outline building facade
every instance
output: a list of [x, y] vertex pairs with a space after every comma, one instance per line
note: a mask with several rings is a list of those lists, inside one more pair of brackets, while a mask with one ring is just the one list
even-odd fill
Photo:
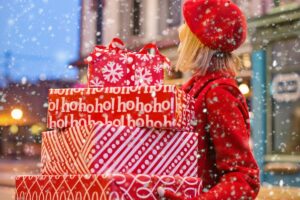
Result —
[[269, 183], [274, 183], [278, 185], [283, 185], [300, 186], [300, 167], [299, 169], [300, 158], [300, 70], [299, 66], [300, 62], [300, 41], [299, 37], [300, 27], [300, 10], [299, 3], [295, 2], [290, 4], [286, 4], [275, 8], [265, 15], [261, 17], [252, 18], [249, 22], [249, 30], [252, 41], [253, 50], [252, 51], [252, 85], [253, 93], [252, 104], [254, 116], [253, 121], [253, 139], [255, 143], [255, 153], [260, 165], [263, 170], [261, 176], [263, 181]]

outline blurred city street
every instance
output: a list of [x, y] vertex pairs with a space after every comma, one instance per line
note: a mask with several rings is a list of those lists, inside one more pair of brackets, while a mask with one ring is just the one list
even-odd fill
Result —
[[[106, 98], [115, 102], [111, 96], [102, 95], [95, 97], [98, 106], [94, 106], [92, 97], [80, 96], [71, 97], [66, 94], [61, 95], [63, 104], [58, 102], [58, 96], [65, 91], [85, 91], [86, 89], [106, 87], [104, 81], [110, 82], [107, 87], [145, 87], [157, 85], [174, 87], [177, 91], [194, 76], [195, 69], [176, 71], [179, 50], [183, 48], [183, 40], [179, 38], [179, 32], [185, 26], [189, 31], [199, 46], [193, 54], [204, 53], [196, 58], [209, 57], [209, 62], [198, 62], [206, 67], [219, 62], [213, 62], [213, 58], [232, 64], [224, 56], [236, 61], [234, 70], [236, 74], [232, 79], [238, 92], [231, 97], [243, 100], [243, 117], [248, 118], [240, 123], [235, 119], [230, 121], [237, 130], [246, 122], [247, 126], [247, 137], [241, 137], [248, 142], [238, 142], [238, 148], [248, 148], [250, 153], [232, 154], [226, 158], [218, 160], [212, 156], [216, 163], [220, 160], [233, 164], [240, 163], [253, 191], [259, 186], [258, 175], [262, 185], [257, 200], [300, 200], [300, 11], [300, 0], [241, 0], [221, 1], [225, 9], [233, 3], [242, 10], [245, 25], [240, 27], [236, 34], [245, 33], [243, 42], [235, 49], [229, 52], [225, 51], [206, 45], [208, 40], [200, 41], [197, 34], [192, 32], [182, 11], [185, 0], [84, 0], [62, 1], [57, 0], [27, 1], [13, 0], [0, 2], [0, 22], [1, 26], [0, 39], [0, 199], [7, 200], [14, 199], [15, 185], [15, 177], [25, 175], [41, 175], [41, 161], [47, 174], [53, 174], [53, 170], [62, 174], [92, 174], [99, 169], [107, 170], [112, 165], [121, 173], [121, 166], [112, 162], [118, 161], [125, 166], [122, 173], [132, 166], [138, 168], [145, 156], [126, 154], [125, 148], [111, 143], [117, 141], [115, 133], [124, 133], [113, 128], [107, 132], [91, 131], [99, 141], [90, 136], [82, 125], [85, 117], [97, 116], [115, 119], [119, 111], [110, 108], [111, 102], [102, 105], [98, 102]], [[172, 167], [169, 171], [179, 170], [185, 173], [194, 172], [193, 177], [200, 174], [196, 164], [202, 157], [199, 152], [211, 152], [194, 145], [195, 163], [183, 165], [192, 168], [187, 170], [180, 165], [171, 165], [171, 161], [162, 161], [165, 168]], [[169, 117], [173, 120], [179, 116], [177, 112], [194, 114], [196, 111], [183, 112], [171, 103], [182, 103], [182, 108], [187, 108], [191, 105], [184, 105], [183, 100], [178, 101], [172, 97], [170, 105], [171, 112], [164, 110], [159, 114], [149, 111], [148, 116]], [[137, 103], [128, 98], [146, 99], [137, 94], [125, 93], [130, 95], [124, 99], [124, 113], [129, 116]], [[153, 136], [148, 145], [144, 139], [141, 145], [147, 144], [147, 152], [157, 152], [161, 143], [152, 142], [159, 137]], [[58, 133], [66, 131], [69, 126], [69, 117], [74, 121], [78, 113], [78, 119], [75, 129], [70, 129], [71, 136], [60, 137]], [[216, 28], [214, 18], [208, 17], [206, 21], [200, 23], [205, 27], [211, 22], [213, 29], [205, 29], [207, 33], [215, 31], [224, 35], [220, 27]], [[124, 153], [124, 157], [130, 155], [137, 164], [127, 159], [110, 156], [112, 152]], [[252, 160], [251, 169], [247, 170], [247, 160], [239, 156], [253, 153]], [[153, 92], [147, 108], [151, 108], [158, 98], [158, 92]], [[156, 127], [152, 119], [152, 126], [140, 126], [136, 124], [138, 128], [150, 128], [162, 130], [167, 127]], [[137, 112], [132, 116], [140, 117], [147, 112], [137, 106]], [[226, 38], [226, 43], [238, 43], [220, 35], [209, 40]], [[218, 172], [210, 176], [224, 175], [227, 170], [220, 170], [216, 164]], [[199, 125], [198, 120], [188, 120], [185, 125]], [[233, 143], [224, 142], [223, 148], [230, 151]], [[223, 144], [223, 136], [236, 136], [224, 129], [221, 138]], [[207, 112], [206, 106], [198, 110], [204, 113], [220, 113], [217, 108], [215, 112]], [[45, 133], [55, 133], [57, 137], [45, 139]], [[169, 159], [179, 163], [174, 154], [170, 151]], [[155, 162], [148, 161], [141, 169], [150, 166], [155, 166]], [[65, 118], [57, 120], [56, 126], [51, 123], [55, 117], [59, 118], [65, 114]], [[205, 124], [205, 133], [210, 132], [211, 124]], [[59, 88], [51, 101], [50, 93]], [[227, 161], [233, 157], [241, 161], [233, 162]], [[206, 9], [203, 15], [208, 15], [213, 11]], [[118, 125], [136, 127], [124, 123], [120, 121]], [[216, 97], [212, 101], [229, 100]], [[86, 140], [95, 142], [88, 147]], [[225, 117], [241, 112], [227, 113]], [[132, 103], [132, 110], [125, 108]], [[239, 170], [228, 167], [230, 172]], [[58, 103], [63, 105], [64, 109], [59, 109]], [[103, 162], [108, 157], [111, 163]], [[197, 135], [192, 143], [199, 140]], [[157, 163], [163, 159], [156, 157]], [[100, 142], [100, 136], [106, 139]], [[190, 144], [186, 141], [178, 144]], [[106, 147], [108, 153], [102, 153]], [[199, 134], [191, 129], [192, 134]], [[161, 105], [169, 105], [167, 101]], [[90, 119], [94, 122], [102, 120]], [[167, 149], [169, 145], [161, 145]], [[219, 123], [224, 126], [228, 123]]]
[[0, 186], [0, 190], [1, 198], [4, 200], [11, 200], [15, 199], [14, 197], [15, 189], [16, 188], [4, 186]]

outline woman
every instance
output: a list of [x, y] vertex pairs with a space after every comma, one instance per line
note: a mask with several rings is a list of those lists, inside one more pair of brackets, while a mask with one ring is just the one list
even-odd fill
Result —
[[[194, 73], [193, 77], [183, 86], [183, 90], [194, 97], [196, 101], [195, 112], [197, 121], [196, 130], [199, 134], [199, 146], [201, 150], [199, 154], [198, 174], [203, 180], [203, 191], [200, 196], [194, 199], [239, 199], [255, 199], [259, 190], [259, 170], [249, 145], [250, 129], [248, 110], [244, 97], [240, 92], [235, 81], [235, 70], [240, 64], [238, 58], [231, 53], [243, 43], [246, 37], [246, 20], [239, 8], [229, 0], [185, 0], [183, 7], [183, 13], [185, 20], [185, 24], [180, 27], [179, 32], [180, 43], [179, 50], [180, 53], [177, 65], [177, 69], [184, 71], [192, 70]], [[181, 195], [159, 189], [159, 193], [170, 199], [184, 199]]]

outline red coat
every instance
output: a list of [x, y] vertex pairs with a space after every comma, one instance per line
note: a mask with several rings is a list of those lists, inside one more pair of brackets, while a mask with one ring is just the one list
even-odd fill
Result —
[[[259, 190], [259, 169], [255, 160], [251, 149], [249, 145], [250, 133], [250, 125], [247, 105], [243, 96], [239, 90], [233, 76], [225, 72], [210, 72], [206, 75], [201, 77], [197, 76], [192, 77], [182, 88], [196, 99], [196, 103], [195, 110], [198, 123], [196, 131], [199, 133], [199, 147], [200, 149], [198, 169], [200, 169], [198, 175], [203, 178], [204, 193], [197, 199], [201, 199], [209, 200], [214, 199], [218, 200], [227, 199], [235, 200], [244, 199], [255, 199]], [[182, 199], [176, 198], [166, 194], [171, 199]]]

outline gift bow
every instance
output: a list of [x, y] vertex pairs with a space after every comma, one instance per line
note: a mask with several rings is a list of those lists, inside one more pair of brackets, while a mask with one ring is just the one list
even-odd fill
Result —
[[[101, 53], [101, 51], [112, 51], [116, 53], [129, 53], [130, 51], [125, 48], [125, 44], [124, 43], [121, 39], [117, 38], [113, 38], [109, 45], [107, 47], [103, 45], [99, 45], [95, 46], [95, 48], [93, 52], [89, 55], [85, 61], [88, 63], [93, 61], [95, 57], [98, 57]], [[140, 51], [136, 52], [132, 52], [132, 53], [145, 54], [149, 54], [149, 53], [155, 56], [159, 56], [161, 60], [165, 63], [165, 66], [163, 67], [166, 67], [169, 73], [170, 73], [171, 69], [170, 68], [170, 60], [166, 57], [161, 54], [158, 49], [156, 44], [152, 43], [147, 43]]]

